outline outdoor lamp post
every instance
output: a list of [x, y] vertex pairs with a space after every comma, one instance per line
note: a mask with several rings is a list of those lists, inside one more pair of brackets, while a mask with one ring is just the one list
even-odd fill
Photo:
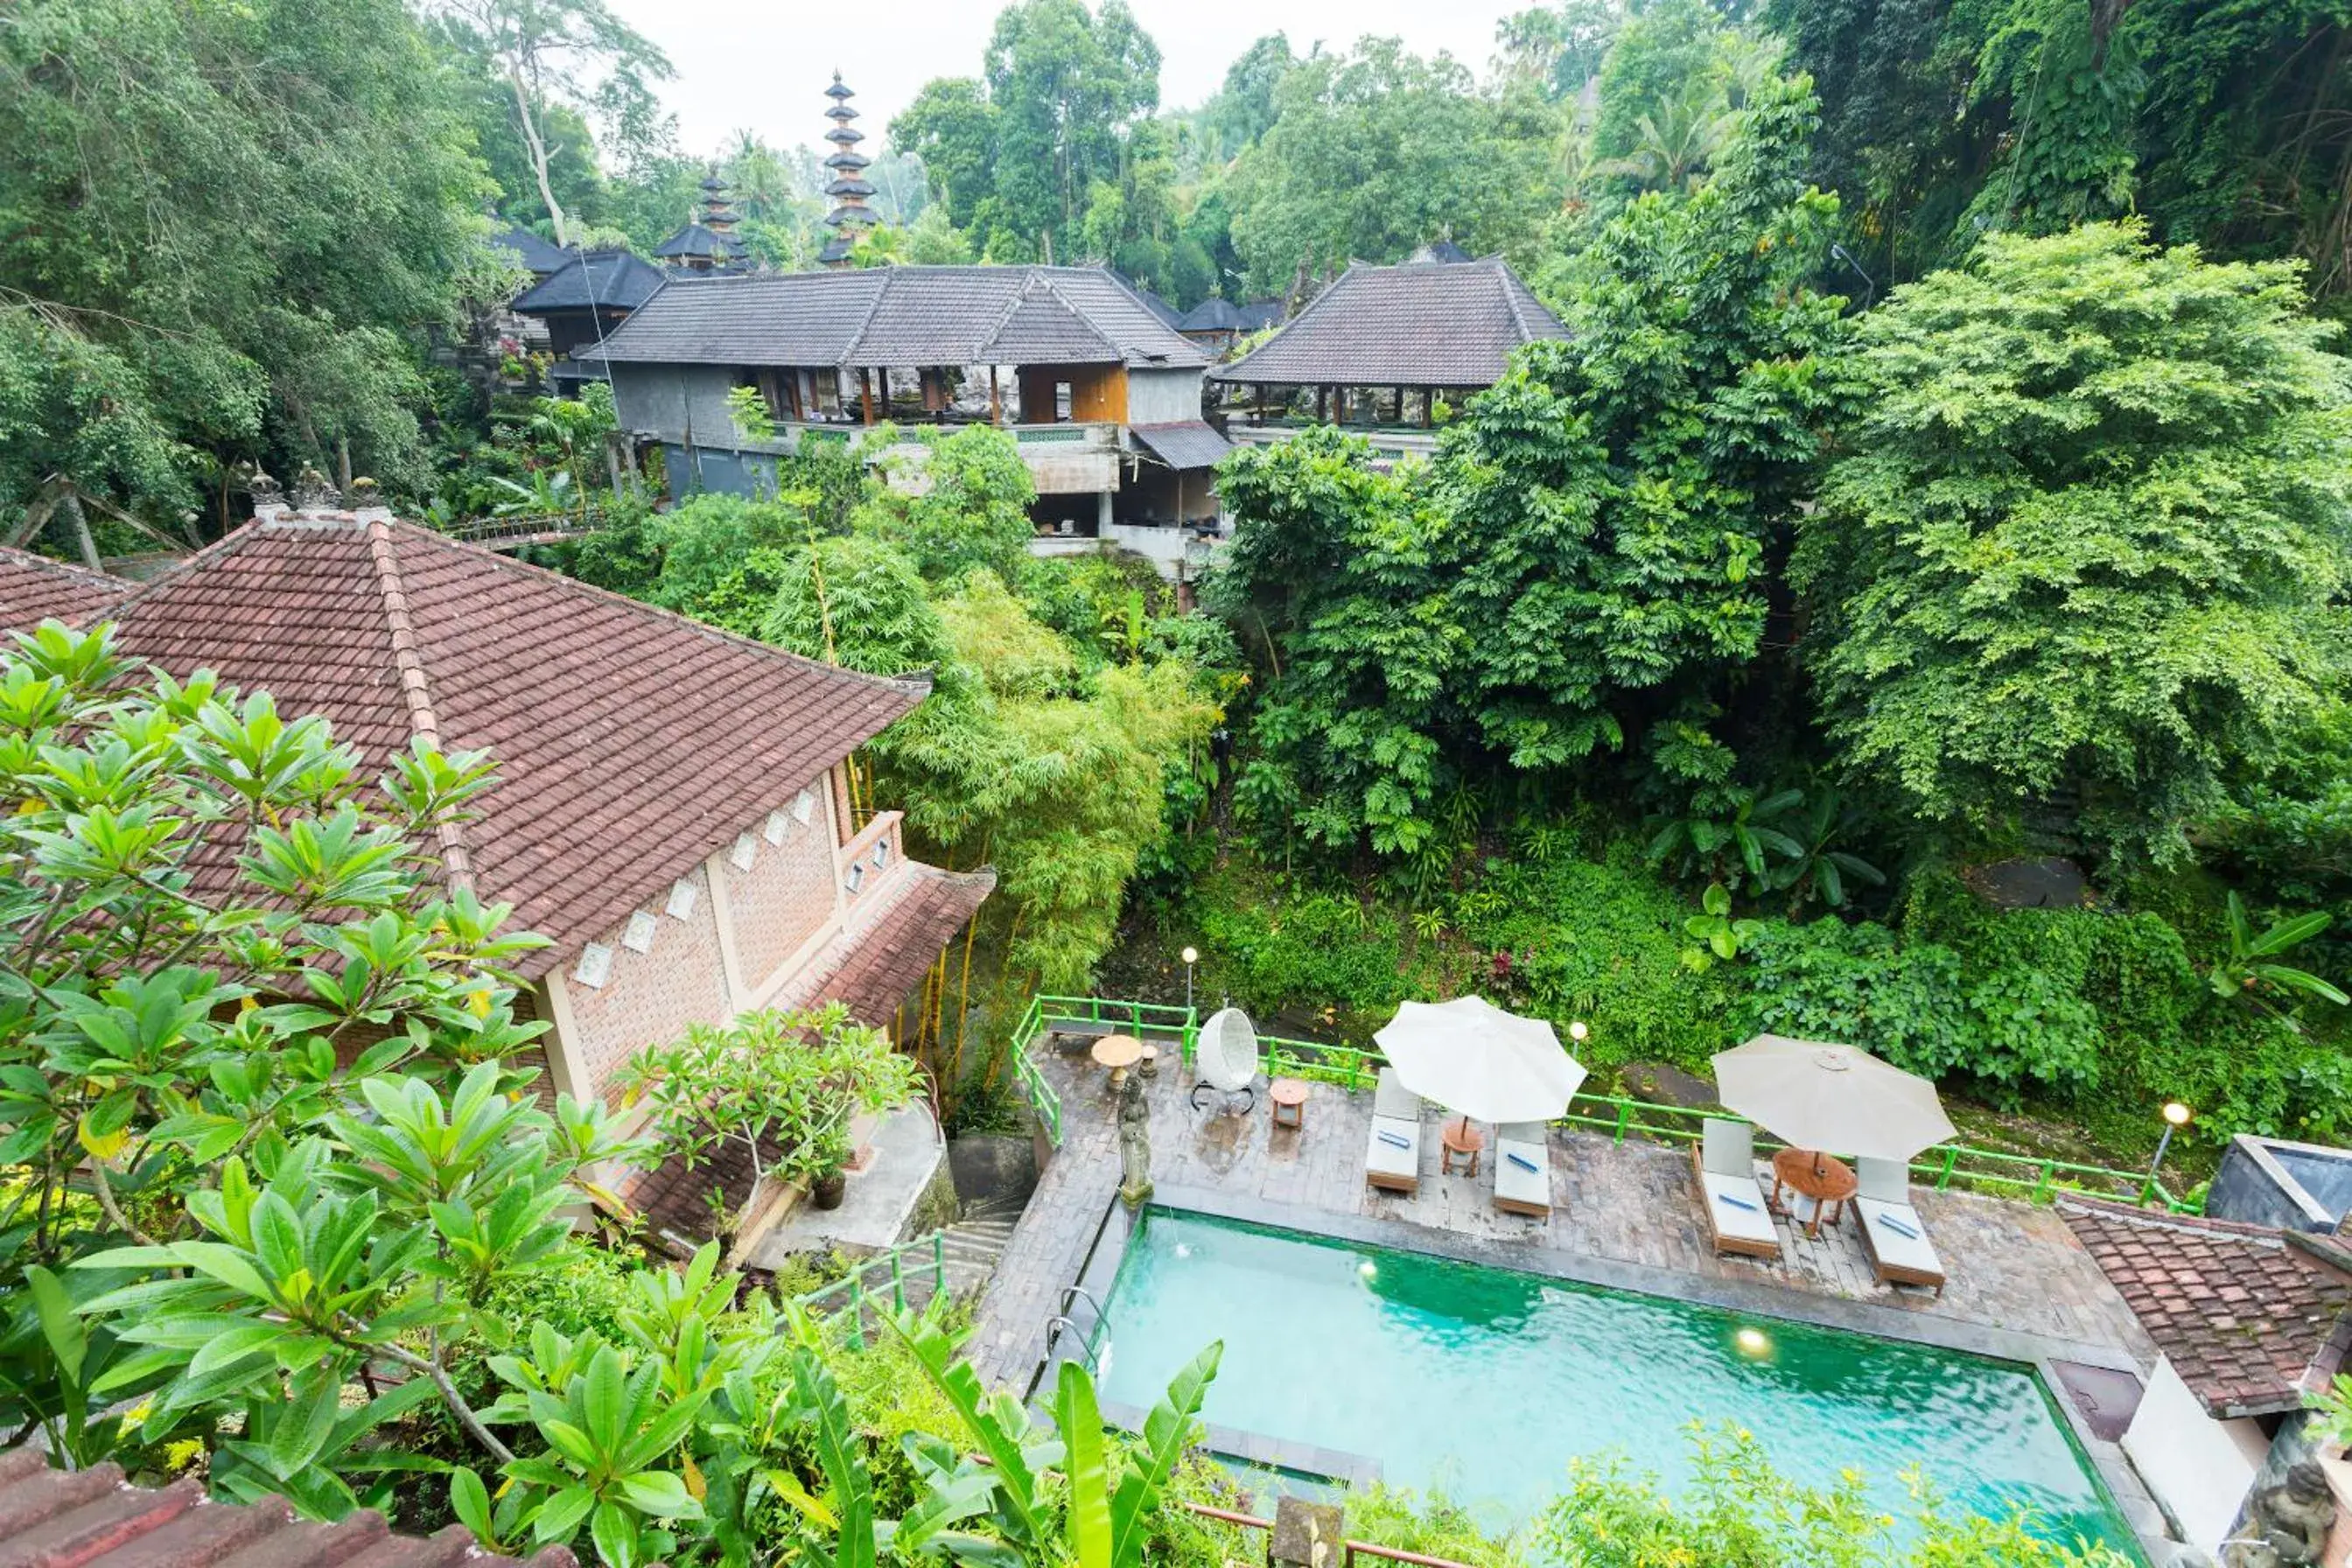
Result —
[[1571, 1039], [1580, 1044], [1587, 1039], [1590, 1032], [1588, 1025], [1580, 1019], [1571, 1021], [1569, 1026], [1569, 1030]]
[[1200, 956], [1197, 948], [1188, 945], [1181, 950], [1181, 956], [1186, 969], [1186, 1007], [1189, 1014], [1193, 1008], [1193, 983], [1194, 968]]
[[2192, 1112], [2185, 1103], [2177, 1100], [2168, 1101], [2163, 1106], [2161, 1111], [2164, 1126], [2149, 1174], [2150, 1184], [2156, 1182], [2174, 1132], [2191, 1120]]

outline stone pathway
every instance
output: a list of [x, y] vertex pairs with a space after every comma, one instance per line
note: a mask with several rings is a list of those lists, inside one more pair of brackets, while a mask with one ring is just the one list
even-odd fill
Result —
[[[1409, 1228], [1437, 1232], [1508, 1267], [1517, 1253], [1538, 1272], [1573, 1273], [1577, 1265], [1626, 1265], [1691, 1278], [1722, 1290], [1778, 1294], [1799, 1317], [1807, 1303], [1851, 1302], [1916, 1315], [1951, 1339], [1972, 1330], [2027, 1336], [2147, 1367], [2155, 1355], [2131, 1312], [2051, 1207], [1962, 1193], [1914, 1192], [1949, 1277], [1943, 1296], [1877, 1283], [1850, 1219], [1813, 1238], [1782, 1219], [1783, 1265], [1717, 1257], [1706, 1235], [1688, 1148], [1554, 1129], [1551, 1140], [1553, 1212], [1548, 1220], [1507, 1215], [1492, 1207], [1492, 1177], [1439, 1176], [1439, 1113], [1425, 1112], [1421, 1190], [1412, 1197], [1377, 1193], [1362, 1181], [1371, 1097], [1314, 1084], [1302, 1131], [1272, 1129], [1263, 1100], [1247, 1118], [1194, 1114], [1187, 1100], [1190, 1079], [1171, 1063], [1149, 1088], [1154, 1180], [1159, 1185], [1303, 1212], [1297, 1222], [1315, 1229], [1315, 1214], [1377, 1226], [1396, 1245], [1412, 1245]], [[1105, 1078], [1075, 1038], [1067, 1054], [1041, 1043], [1036, 1060], [1063, 1099], [1065, 1136], [982, 1297], [970, 1351], [988, 1379], [1023, 1389], [1045, 1354], [1045, 1327], [1096, 1246], [1119, 1179], [1112, 1101]]]

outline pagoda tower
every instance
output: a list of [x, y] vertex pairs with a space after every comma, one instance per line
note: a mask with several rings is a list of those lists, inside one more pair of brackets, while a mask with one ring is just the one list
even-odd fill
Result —
[[835, 204], [824, 221], [835, 231], [819, 254], [819, 262], [829, 267], [845, 267], [858, 235], [880, 223], [879, 216], [865, 203], [876, 191], [863, 174], [872, 161], [856, 150], [865, 136], [849, 123], [860, 114], [847, 104], [854, 91], [845, 86], [837, 68], [825, 94], [835, 101], [825, 113], [835, 123], [824, 136], [835, 147], [824, 163], [833, 175], [824, 193]]
[[700, 185], [702, 195], [699, 210], [683, 226], [656, 247], [655, 257], [675, 270], [698, 273], [741, 271], [749, 268], [749, 247], [733, 233], [739, 219], [715, 165], [711, 165]]

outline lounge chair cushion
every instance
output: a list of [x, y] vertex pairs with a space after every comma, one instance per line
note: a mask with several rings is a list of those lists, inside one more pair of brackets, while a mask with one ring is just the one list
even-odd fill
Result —
[[1421, 1098], [1404, 1088], [1391, 1068], [1382, 1067], [1378, 1075], [1374, 1108], [1375, 1116], [1418, 1122], [1423, 1110]]
[[1752, 1183], [1754, 1173], [1753, 1129], [1748, 1123], [1710, 1117], [1705, 1121], [1702, 1168], [1708, 1173], [1741, 1177]]
[[[1906, 1204], [1895, 1204], [1866, 1197], [1856, 1198], [1855, 1206], [1868, 1235], [1873, 1254], [1884, 1267], [1942, 1280], [1944, 1275], [1939, 1258], [1927, 1237], [1927, 1230], [1916, 1210]], [[1906, 1236], [1896, 1226], [1906, 1227], [1914, 1234]]]
[[1760, 1188], [1753, 1177], [1719, 1174], [1710, 1171], [1702, 1173], [1712, 1222], [1718, 1236], [1778, 1246], [1779, 1238]]
[[1546, 1129], [1541, 1122], [1497, 1125], [1494, 1165], [1496, 1202], [1549, 1208], [1550, 1202], [1550, 1167]]
[[1909, 1167], [1903, 1162], [1859, 1156], [1854, 1162], [1859, 1198], [1907, 1207], [1909, 1202]]
[[[1405, 1181], [1417, 1181], [1420, 1169], [1420, 1122], [1375, 1114], [1367, 1143], [1367, 1173], [1370, 1176], [1384, 1176]], [[1395, 1139], [1404, 1140], [1400, 1147]]]

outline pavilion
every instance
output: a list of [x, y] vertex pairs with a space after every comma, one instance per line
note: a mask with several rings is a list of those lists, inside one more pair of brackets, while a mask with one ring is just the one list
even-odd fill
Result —
[[1239, 444], [1284, 439], [1305, 423], [1363, 426], [1380, 433], [1376, 446], [1388, 455], [1433, 450], [1436, 404], [1488, 388], [1504, 375], [1511, 353], [1528, 342], [1565, 338], [1566, 331], [1498, 255], [1470, 262], [1415, 261], [1383, 268], [1355, 263], [1273, 339], [1240, 359], [1209, 372], [1209, 380], [1234, 391], [1226, 398], [1227, 436]]

